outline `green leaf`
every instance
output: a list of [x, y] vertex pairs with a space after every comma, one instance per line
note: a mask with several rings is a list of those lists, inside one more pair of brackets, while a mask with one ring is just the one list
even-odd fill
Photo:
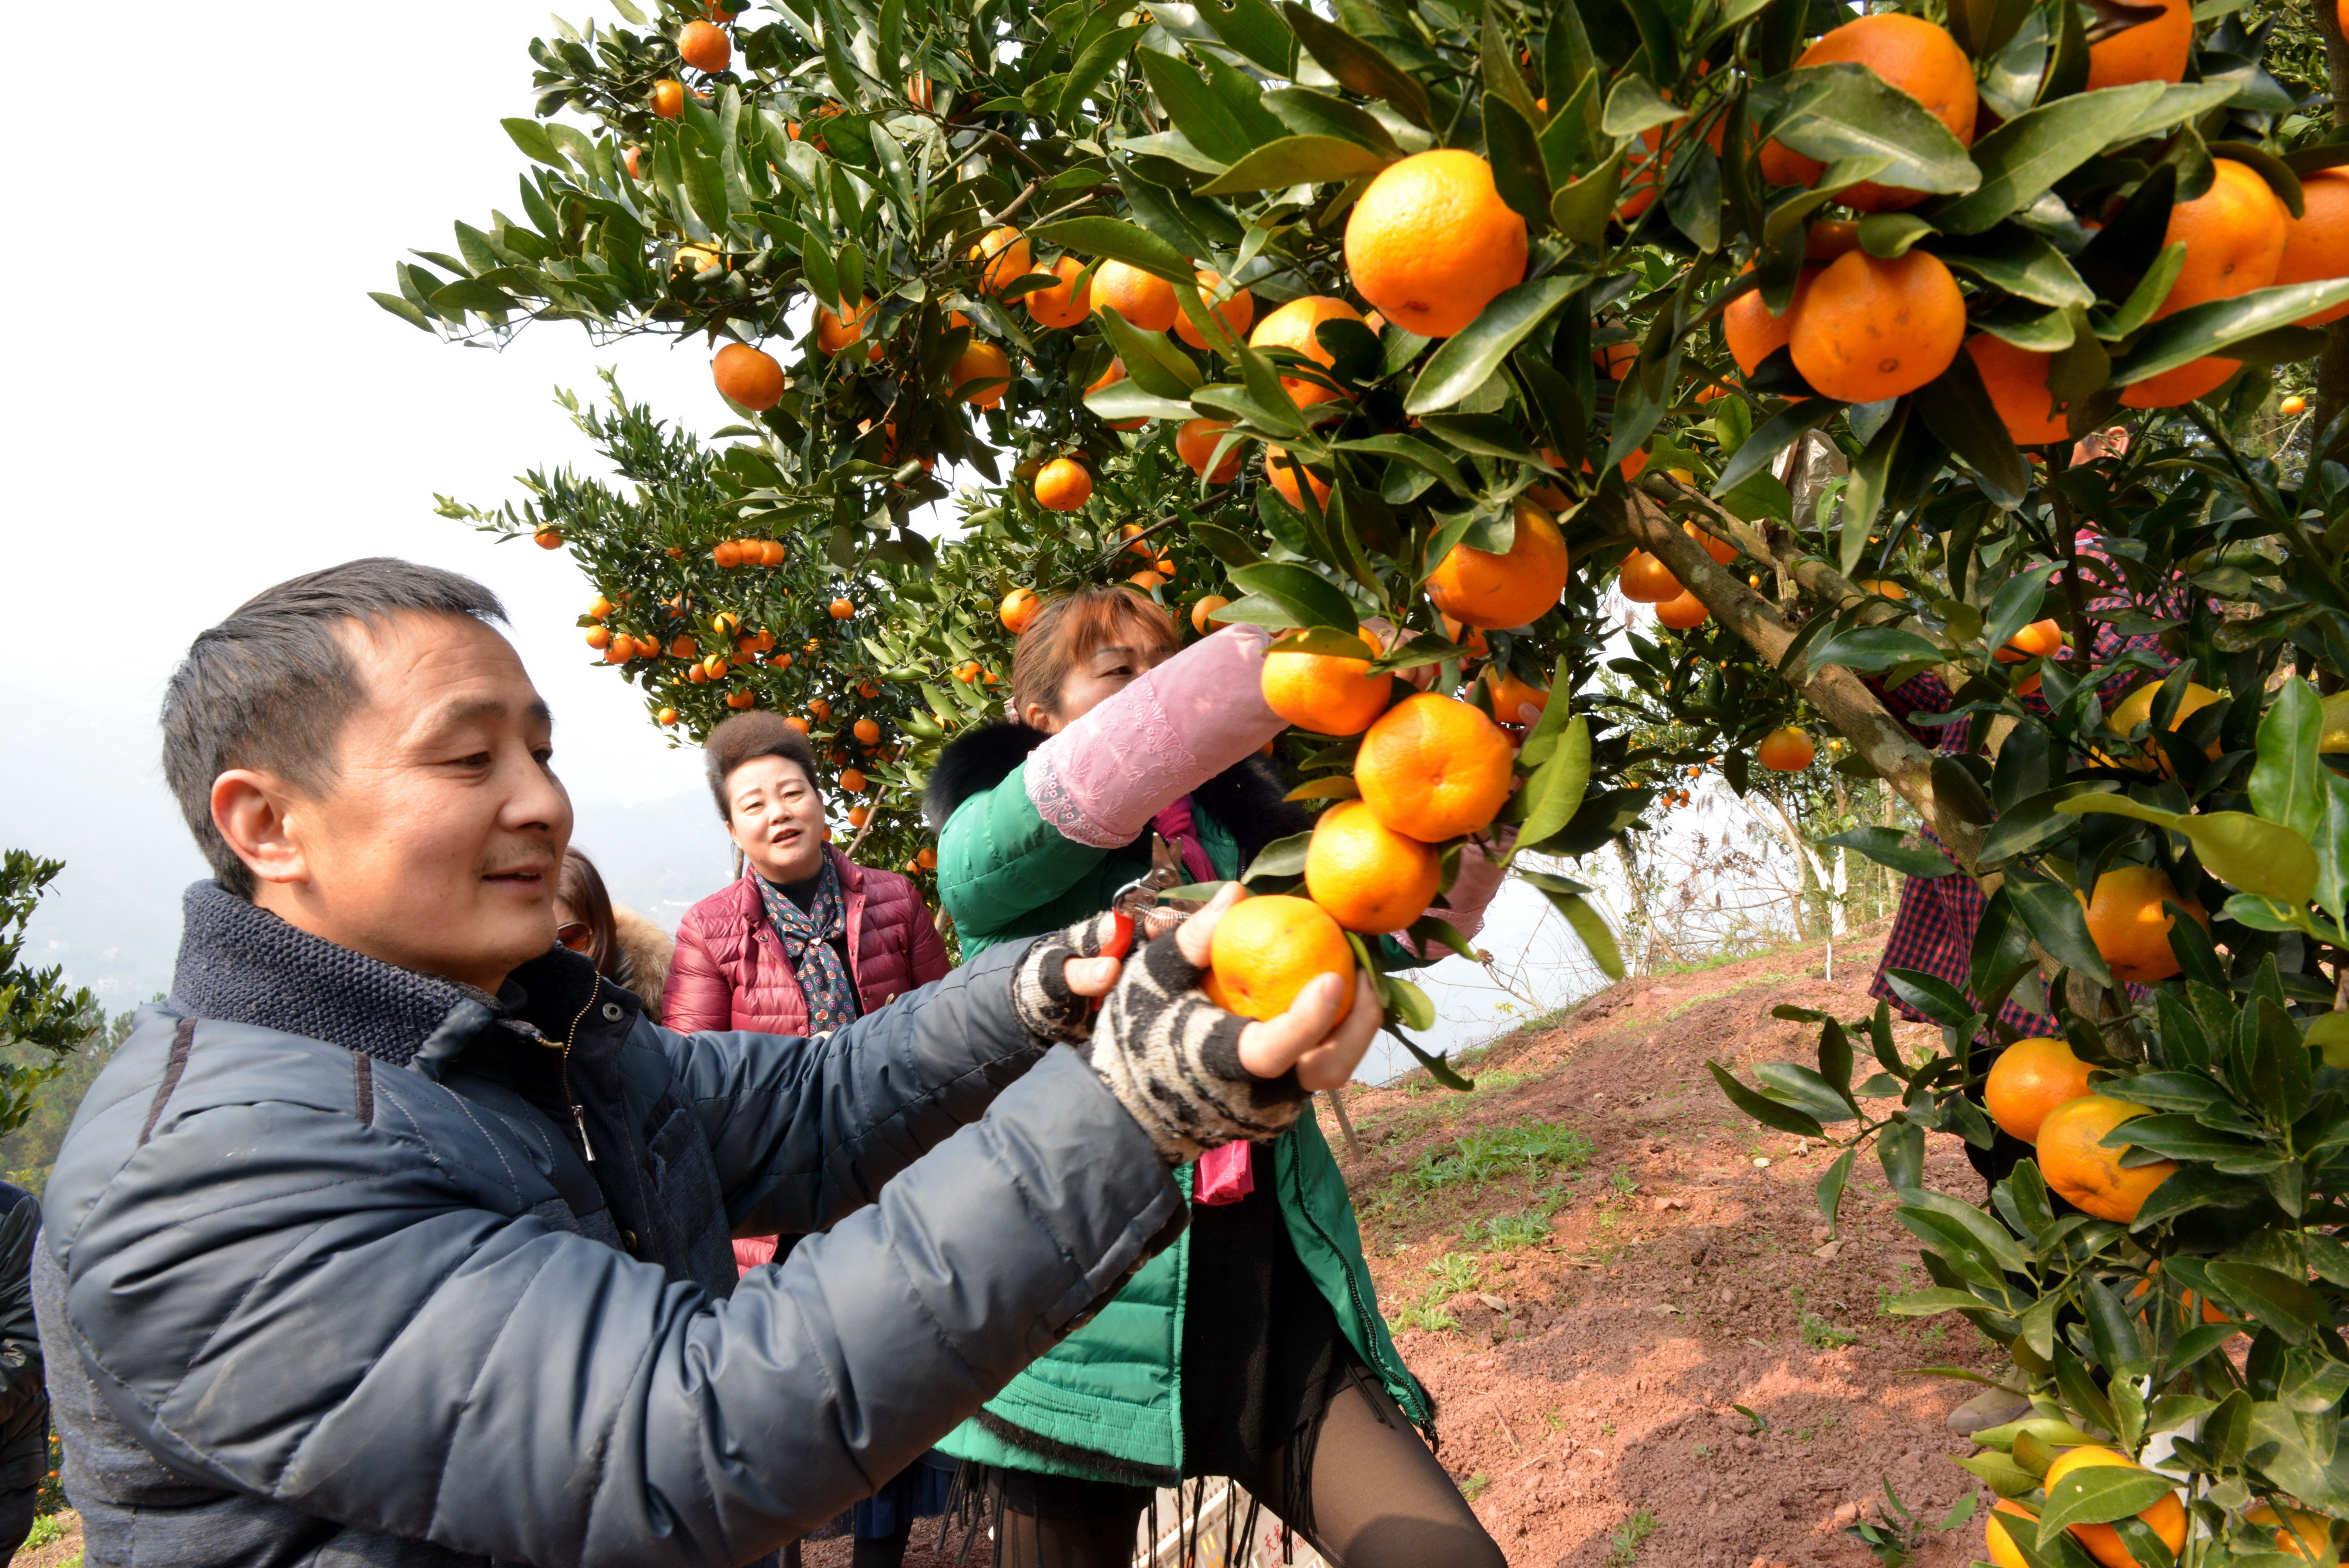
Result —
[[419, 306], [399, 296], [370, 291], [368, 296], [388, 311], [429, 333], [435, 330], [429, 318]]
[[1782, 78], [1788, 109], [1775, 134], [1783, 144], [1809, 157], [1830, 163], [1844, 158], [1883, 158], [1890, 161], [1876, 179], [1884, 185], [1930, 192], [1969, 192], [1982, 184], [1982, 171], [1944, 124], [1915, 99], [1861, 64], [1840, 63], [1795, 68]]
[[1807, 667], [1816, 670], [1837, 665], [1857, 671], [1878, 671], [1910, 662], [1938, 662], [1945, 657], [1943, 649], [1915, 633], [1890, 626], [1855, 627], [1828, 637], [1810, 648], [1804, 656]]
[[1297, 37], [1267, 0], [1195, 0], [1196, 14], [1224, 42], [1250, 61], [1284, 78], [1295, 76], [1297, 66]]
[[2013, 296], [2058, 308], [2092, 304], [2095, 296], [2069, 261], [2047, 238], [2011, 224], [1966, 242], [1942, 244], [1934, 252], [1951, 269], [1964, 272]]
[[2349, 1489], [2344, 1486], [2332, 1451], [2321, 1456], [2312, 1449], [2304, 1426], [2290, 1407], [2279, 1401], [2259, 1401], [2252, 1404], [2245, 1449], [2248, 1460], [2305, 1504], [2334, 1516], [2349, 1511]]
[[1403, 152], [1383, 123], [1359, 106], [1310, 88], [1292, 86], [1264, 92], [1261, 102], [1291, 131], [1300, 136], [1337, 137], [1350, 140], [1370, 150], [1399, 159]]
[[1197, 72], [1179, 58], [1154, 48], [1143, 48], [1135, 57], [1146, 80], [1177, 130], [1197, 149], [1220, 164], [1233, 164], [1247, 157], [1256, 144], [1246, 130], [1237, 123]]
[[[2320, 873], [2313, 895], [2319, 905], [2338, 920], [2349, 909], [2349, 778], [2325, 769], [2326, 800], [2324, 817], [2314, 842]], [[2349, 1059], [2332, 1064], [2349, 1065]]]
[[2131, 1466], [2095, 1466], [2075, 1469], [2046, 1489], [2048, 1501], [2041, 1518], [2036, 1542], [2044, 1551], [2074, 1523], [2099, 1523], [2131, 1517], [2172, 1493], [2177, 1484], [2173, 1478]]
[[1085, 407], [1105, 421], [1147, 419], [1185, 421], [1196, 416], [1190, 402], [1154, 395], [1132, 376], [1085, 396]]
[[2180, 834], [2192, 844], [2204, 868], [2247, 893], [2300, 909], [2313, 898], [2317, 877], [2317, 857], [2309, 841], [2292, 829], [2244, 812], [2221, 812], [2188, 815], [2167, 812], [2114, 794], [2096, 794], [2058, 803], [2053, 809], [2068, 815], [2110, 813], [2152, 823]]
[[1089, 44], [1069, 68], [1058, 102], [1058, 119], [1066, 121], [1075, 119], [1085, 100], [1148, 29], [1146, 25], [1115, 28]]
[[1984, 610], [1983, 639], [1985, 648], [1993, 651], [2003, 648], [2017, 633], [2037, 618], [2047, 587], [2054, 573], [2061, 568], [2061, 562], [2046, 562], [2015, 575], [2001, 587]]
[[1264, 847], [1242, 874], [1241, 880], [1247, 883], [1268, 878], [1302, 876], [1312, 834], [1309, 831], [1275, 840]]
[[1307, 567], [1292, 564], [1270, 563], [1229, 569], [1228, 577], [1247, 593], [1277, 602], [1297, 618], [1294, 624], [1305, 627], [1330, 627], [1350, 633], [1358, 629], [1359, 621], [1351, 601], [1338, 587]]
[[1610, 980], [1622, 980], [1626, 970], [1616, 938], [1602, 915], [1581, 897], [1575, 895], [1552, 896], [1550, 900], [1567, 920], [1600, 971]]
[[1296, 0], [1282, 0], [1281, 14], [1307, 51], [1345, 88], [1362, 96], [1386, 100], [1414, 124], [1433, 132], [1438, 129], [1428, 95], [1420, 82], [1377, 48], [1319, 16]]
[[1666, 99], [1643, 77], [1633, 72], [1619, 78], [1608, 93], [1599, 123], [1607, 135], [1621, 139], [1638, 136], [1641, 131], [1682, 119], [1688, 112]]
[[1549, 214], [1554, 226], [1568, 239], [1580, 244], [1599, 244], [1616, 207], [1623, 154], [1619, 150], [1583, 177], [1555, 188]]
[[1985, 493], [2000, 505], [2010, 509], [2021, 505], [2031, 483], [2025, 462], [1983, 383], [1972, 355], [1961, 351], [1940, 376], [1915, 393], [1915, 409], [1933, 435], [1973, 470]]
[[[1527, 812], [1517, 839], [1521, 845], [1540, 844], [1565, 826], [1582, 805], [1591, 766], [1591, 739], [1587, 720], [1576, 714], [1563, 731], [1548, 760], [1536, 770], [1526, 784]], [[1555, 706], [1566, 706], [1565, 699], [1560, 696]]]
[[2258, 289], [2234, 297], [2191, 306], [2150, 326], [2113, 371], [2113, 385], [2127, 385], [2182, 366], [2308, 316], [2349, 301], [2349, 279], [2335, 279]]
[[[1825, 398], [1810, 398], [1793, 404], [1757, 425], [1745, 443], [1731, 455], [1710, 493], [1716, 500], [1727, 496], [1748, 478], [1763, 472], [1775, 458], [1806, 431], [1824, 424], [1844, 411], [1847, 405]], [[1940, 658], [1939, 649], [1931, 657]]]
[[1039, 225], [1030, 232], [1031, 238], [1045, 244], [1086, 254], [1115, 259], [1176, 284], [1195, 286], [1195, 268], [1166, 241], [1130, 223], [1108, 217], [1093, 216], [1066, 219]]
[[1485, 108], [1489, 128], [1495, 105], [1506, 103], [1523, 120], [1530, 121], [1536, 112], [1535, 95], [1527, 88], [1516, 63], [1516, 49], [1509, 42], [1498, 9], [1492, 0], [1486, 0], [1483, 7], [1479, 55], [1486, 97]]
[[533, 161], [567, 172], [570, 166], [545, 129], [536, 120], [525, 118], [505, 118], [500, 123], [519, 149]]
[[2164, 83], [2138, 82], [2057, 99], [2039, 106], [1994, 129], [1974, 144], [1971, 157], [1981, 171], [1981, 184], [1967, 194], [1927, 206], [1922, 214], [1944, 232], [1955, 234], [1981, 234], [2034, 202], [2062, 178], [2096, 155], [2162, 97]]
[[1840, 532], [1837, 546], [1840, 570], [1847, 576], [1854, 572], [1865, 552], [1870, 533], [1889, 492], [1895, 465], [1899, 460], [1915, 407], [1913, 400], [1902, 400], [1875, 433], [1851, 469], [1837, 520]]
[[1839, 1207], [1859, 1149], [1856, 1146], [1846, 1149], [1821, 1177], [1815, 1187], [1815, 1197], [1822, 1216], [1833, 1232], [1839, 1227]]
[[1953, 875], [1958, 869], [1943, 852], [1926, 845], [1911, 848], [1903, 842], [1909, 836], [1895, 828], [1869, 825], [1817, 840], [1820, 846], [1847, 847], [1906, 875], [1930, 879]]
[[1199, 388], [1202, 379], [1195, 364], [1163, 333], [1145, 333], [1129, 324], [1114, 306], [1102, 306], [1094, 315], [1125, 366], [1128, 376], [1155, 396], [1172, 400], [1185, 399]]
[[1549, 223], [1552, 192], [1536, 131], [1526, 116], [1506, 99], [1488, 99], [1485, 110], [1488, 157], [1497, 191], [1508, 205], [1525, 218], [1536, 234]]
[[1452, 406], [1485, 384], [1512, 348], [1539, 327], [1553, 312], [1589, 281], [1586, 274], [1553, 275], [1517, 285], [1494, 298], [1473, 322], [1433, 352], [1405, 399], [1405, 412], [1416, 415], [1433, 413]]
[[1797, 1064], [1776, 1062], [1764, 1064], [1755, 1070], [1765, 1096], [1800, 1110], [1825, 1125], [1856, 1118], [1857, 1111], [1842, 1094], [1817, 1071]]
[[1215, 180], [1196, 189], [1200, 196], [1222, 196], [1295, 185], [1333, 182], [1375, 173], [1393, 160], [1352, 140], [1323, 135], [1300, 135], [1280, 139], [1247, 153]]
[[2008, 870], [2004, 889], [2035, 941], [2057, 961], [2106, 987], [2113, 984], [2108, 968], [2087, 931], [2084, 908], [2071, 888], [2051, 878], [2030, 876], [2018, 867]]
[[1824, 1128], [1816, 1119], [1747, 1087], [1716, 1062], [1708, 1062], [1707, 1066], [1731, 1102], [1751, 1118], [1780, 1130], [1812, 1138], [1825, 1137]]
[[2254, 1319], [2296, 1345], [2305, 1345], [2331, 1320], [2330, 1307], [2324, 1297], [2302, 1281], [2273, 1270], [2246, 1263], [2218, 1262], [2209, 1264], [2207, 1272], [2227, 1302], [2242, 1305]]
[[2313, 844], [2320, 838], [2326, 810], [2328, 771], [2322, 766], [2317, 750], [2324, 728], [2321, 698], [2303, 679], [2286, 678], [2260, 725], [2257, 734], [2257, 757], [2248, 788], [2254, 811], [2266, 821], [2288, 826]]

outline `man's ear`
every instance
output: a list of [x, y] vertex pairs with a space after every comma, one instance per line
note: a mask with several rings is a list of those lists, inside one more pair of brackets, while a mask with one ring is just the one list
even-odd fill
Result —
[[215, 827], [260, 883], [286, 884], [305, 881], [310, 873], [293, 818], [295, 801], [291, 792], [274, 775], [264, 772], [238, 769], [222, 773], [215, 780], [211, 792], [211, 810]]

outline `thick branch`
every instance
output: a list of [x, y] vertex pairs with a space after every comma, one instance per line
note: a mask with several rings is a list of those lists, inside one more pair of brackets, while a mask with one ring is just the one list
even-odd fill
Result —
[[[1701, 492], [1661, 474], [1643, 475], [1638, 488], [1661, 500], [1690, 507], [1697, 513], [1697, 525], [1781, 575], [1791, 576], [1799, 586], [1830, 603], [1843, 606], [1869, 597], [1866, 591], [1825, 561], [1795, 549], [1792, 533], [1773, 519], [1760, 528], [1733, 515]], [[1898, 613], [1891, 606], [1878, 604], [1863, 612], [1863, 621], [1889, 618]]]
[[[1805, 697], [1917, 811], [1968, 874], [1973, 873], [1982, 838], [1982, 827], [1959, 816], [1940, 801], [1930, 774], [1933, 758], [1883, 707], [1876, 695], [1845, 667], [1806, 665], [1789, 678]], [[1658, 556], [1714, 618], [1775, 665], [1781, 663], [1796, 635], [1775, 608], [1673, 524], [1648, 495], [1635, 493], [1624, 513], [1629, 532], [1640, 547]], [[1817, 568], [1818, 591], [1830, 594], [1859, 591], [1839, 574], [1820, 565]]]

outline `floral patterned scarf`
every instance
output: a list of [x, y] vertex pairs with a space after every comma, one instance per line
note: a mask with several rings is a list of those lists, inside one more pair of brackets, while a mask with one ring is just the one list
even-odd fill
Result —
[[803, 912], [781, 888], [761, 877], [760, 884], [766, 911], [807, 1002], [807, 1034], [823, 1035], [845, 1025], [859, 1015], [853, 981], [840, 954], [831, 944], [845, 933], [845, 902], [834, 864], [827, 853], [819, 876], [816, 892]]

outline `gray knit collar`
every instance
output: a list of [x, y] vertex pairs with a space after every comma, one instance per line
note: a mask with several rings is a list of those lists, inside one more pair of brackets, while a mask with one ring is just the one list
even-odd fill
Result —
[[407, 1065], [435, 1036], [469, 1037], [506, 1012], [520, 992], [502, 1000], [470, 985], [408, 970], [360, 954], [312, 935], [208, 880], [190, 886], [183, 899], [184, 927], [172, 990], [171, 1005], [184, 1015], [271, 1029], [330, 1043], [396, 1065]]

